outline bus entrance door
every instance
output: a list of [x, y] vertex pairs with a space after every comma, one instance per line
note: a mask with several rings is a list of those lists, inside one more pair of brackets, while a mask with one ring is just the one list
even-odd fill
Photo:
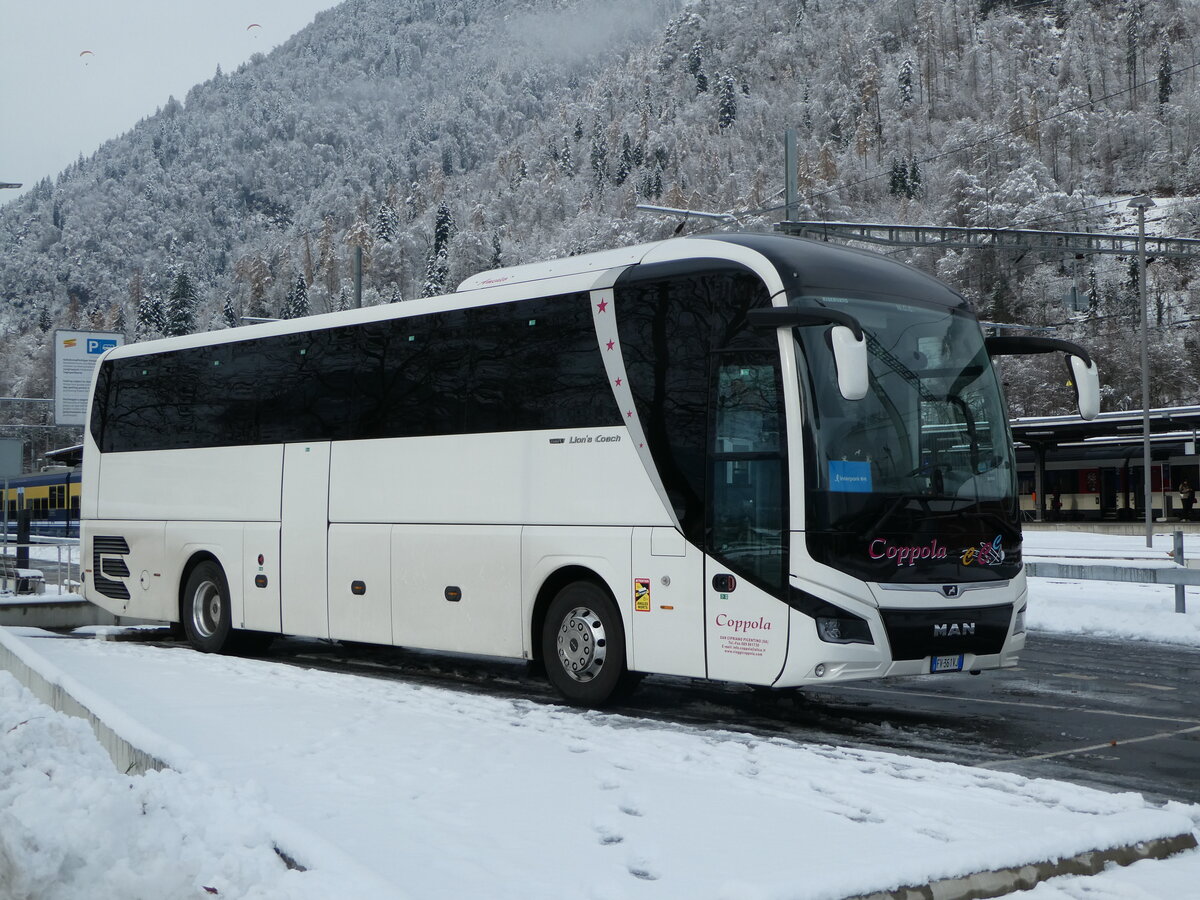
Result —
[[284, 453], [281, 526], [281, 597], [282, 629], [283, 633], [325, 638], [329, 637], [327, 586], [327, 552], [330, 443], [285, 444]]

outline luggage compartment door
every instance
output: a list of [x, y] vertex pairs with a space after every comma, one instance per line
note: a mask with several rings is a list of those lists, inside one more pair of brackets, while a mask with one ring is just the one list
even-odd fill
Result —
[[328, 442], [286, 444], [284, 451], [282, 503], [280, 537], [280, 592], [282, 631], [287, 634], [329, 638], [328, 599], [328, 509], [330, 446]]

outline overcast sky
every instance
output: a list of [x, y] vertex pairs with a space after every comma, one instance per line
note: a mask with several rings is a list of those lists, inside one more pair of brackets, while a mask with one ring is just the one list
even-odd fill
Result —
[[120, 135], [158, 108], [172, 95], [182, 101], [190, 87], [213, 76], [218, 63], [227, 74], [256, 52], [266, 53], [308, 24], [317, 12], [338, 5], [336, 0], [38, 0], [3, 0], [0, 4], [0, 182], [22, 182], [25, 189], [0, 192], [0, 203], [14, 198], [43, 177], [56, 175], [81, 154], [88, 156], [107, 140]]

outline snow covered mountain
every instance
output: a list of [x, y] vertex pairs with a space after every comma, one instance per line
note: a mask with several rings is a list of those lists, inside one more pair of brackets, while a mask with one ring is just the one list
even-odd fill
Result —
[[[0, 390], [6, 396], [49, 396], [52, 357], [44, 335], [57, 327], [100, 327], [139, 337], [235, 325], [242, 315], [299, 315], [349, 304], [356, 246], [364, 251], [364, 303], [391, 302], [448, 289], [478, 270], [667, 236], [680, 219], [635, 212], [636, 202], [741, 213], [741, 227], [763, 230], [782, 218], [783, 132], [797, 128], [801, 218], [1107, 231], [1118, 226], [1111, 216], [1133, 194], [1177, 198], [1200, 194], [1198, 0], [838, 0], [346, 0], [271, 54], [201, 84], [59, 175], [0, 208]], [[1129, 259], [924, 249], [901, 257], [950, 281], [990, 320], [1046, 325], [1081, 318], [1058, 332], [1096, 350], [1106, 386], [1105, 409], [1141, 405], [1135, 353], [1137, 294]], [[1162, 259], [1149, 266], [1155, 404], [1197, 402], [1200, 356], [1190, 323], [1200, 309], [1194, 262]], [[1040, 390], [1060, 372], [1026, 366], [1006, 373], [1014, 415], [1058, 411], [1064, 392]], [[1200, 204], [1184, 200], [1151, 212], [1155, 230], [1184, 237], [1196, 233]], [[1078, 314], [1062, 304], [1073, 288], [1084, 300]]]

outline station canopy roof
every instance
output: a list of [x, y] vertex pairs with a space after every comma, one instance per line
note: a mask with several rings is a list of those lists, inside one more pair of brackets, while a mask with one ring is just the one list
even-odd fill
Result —
[[[1143, 433], [1143, 411], [1103, 412], [1090, 422], [1077, 416], [1027, 417], [1010, 420], [1015, 442], [1033, 447], [1060, 446], [1066, 444], [1117, 444], [1141, 442]], [[1200, 429], [1200, 406], [1154, 409], [1150, 410], [1149, 422], [1152, 439], [1157, 436], [1160, 440], [1168, 436], [1191, 441]]]
[[48, 461], [58, 464], [74, 467], [80, 465], [82, 461], [83, 451], [83, 445], [79, 444], [68, 447], [48, 451], [44, 454], [44, 458]]

